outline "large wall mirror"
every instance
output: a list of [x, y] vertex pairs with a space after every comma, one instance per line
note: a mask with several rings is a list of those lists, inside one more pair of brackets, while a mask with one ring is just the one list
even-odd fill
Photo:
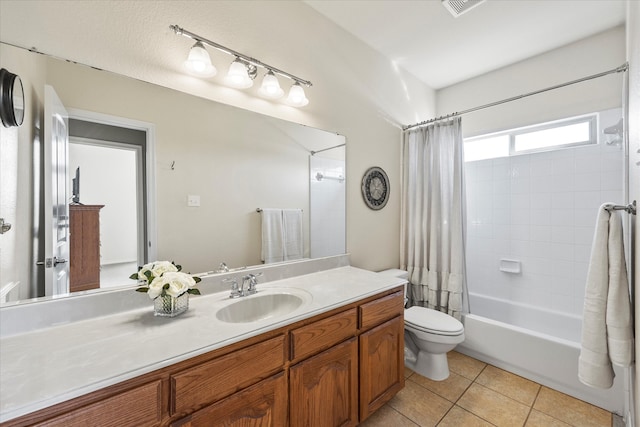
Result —
[[[70, 140], [65, 184], [69, 206], [99, 206], [101, 287], [88, 292], [135, 284], [127, 279], [142, 261], [175, 260], [186, 272], [199, 273], [215, 271], [224, 262], [230, 269], [263, 264], [260, 210], [266, 208], [301, 209], [302, 217], [304, 258], [315, 258], [345, 253], [345, 137], [215, 102], [166, 88], [0, 43], [1, 56], [28, 61], [35, 56], [38, 66], [31, 76], [21, 76], [25, 84], [40, 94], [42, 82], [53, 87], [69, 115]], [[36, 223], [48, 220], [47, 212], [42, 212], [43, 187], [36, 176], [36, 188], [33, 193]], [[43, 238], [37, 234], [31, 259], [17, 261], [36, 263], [42, 255]], [[31, 283], [33, 297], [44, 295], [44, 285]], [[43, 266], [34, 267], [34, 281], [43, 282]], [[70, 263], [83, 268], [71, 254]], [[34, 162], [35, 176], [41, 166]], [[42, 155], [35, 149], [35, 158]], [[73, 224], [61, 225], [73, 229]]]

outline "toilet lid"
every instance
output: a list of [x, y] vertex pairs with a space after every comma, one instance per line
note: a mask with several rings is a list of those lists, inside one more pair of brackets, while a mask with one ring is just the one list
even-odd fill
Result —
[[450, 315], [431, 309], [424, 307], [414, 306], [405, 310], [404, 315], [405, 319], [405, 323], [413, 328], [432, 333], [442, 335], [457, 335], [463, 332], [464, 328], [462, 323]]

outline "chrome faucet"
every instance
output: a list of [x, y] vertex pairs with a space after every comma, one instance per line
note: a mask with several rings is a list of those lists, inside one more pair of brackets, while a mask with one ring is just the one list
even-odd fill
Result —
[[262, 273], [257, 274], [259, 275], [249, 274], [243, 277], [243, 287], [244, 289], [244, 284], [248, 282], [248, 287], [244, 290], [244, 295], [251, 295], [257, 293], [256, 284], [257, 286], [257, 276], [260, 276]]
[[239, 283], [238, 278], [229, 278], [223, 279], [222, 283], [231, 283], [231, 290], [229, 298], [237, 298], [255, 294], [257, 291], [256, 286], [258, 282], [257, 277], [261, 276], [262, 272], [257, 274], [249, 274], [242, 277], [242, 281], [243, 282]]
[[237, 278], [233, 277], [235, 278], [226, 278], [221, 281], [224, 283], [230, 283], [231, 285], [231, 291], [229, 297], [230, 298], [237, 298], [243, 296], [242, 288], [241, 290], [239, 287]]

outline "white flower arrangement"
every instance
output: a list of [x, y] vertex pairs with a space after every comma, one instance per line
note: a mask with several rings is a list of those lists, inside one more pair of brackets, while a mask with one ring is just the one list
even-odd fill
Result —
[[138, 272], [131, 275], [130, 279], [137, 280], [143, 283], [135, 290], [139, 292], [146, 292], [151, 300], [161, 296], [165, 296], [178, 297], [185, 293], [200, 295], [200, 291], [194, 287], [202, 280], [200, 278], [186, 273], [181, 272], [182, 267], [173, 262], [165, 261], [158, 261], [146, 264], [139, 268]]

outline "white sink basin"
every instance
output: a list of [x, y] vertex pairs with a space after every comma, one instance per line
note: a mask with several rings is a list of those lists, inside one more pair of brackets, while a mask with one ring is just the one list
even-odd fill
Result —
[[261, 291], [257, 294], [241, 298], [230, 304], [216, 311], [216, 319], [229, 323], [247, 323], [260, 321], [275, 317], [286, 315], [294, 311], [311, 300], [311, 295], [305, 291], [299, 290], [275, 291], [269, 290], [267, 291]]

